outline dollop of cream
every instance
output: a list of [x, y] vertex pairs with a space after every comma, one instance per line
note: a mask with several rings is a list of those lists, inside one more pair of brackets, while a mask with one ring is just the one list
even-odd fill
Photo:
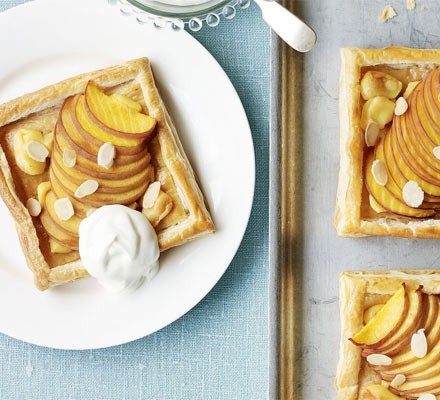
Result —
[[79, 251], [82, 262], [90, 275], [94, 277], [110, 292], [119, 292], [126, 289], [136, 289], [145, 281], [151, 280], [156, 274], [159, 268], [158, 259], [160, 255], [157, 237], [154, 228], [143, 214], [137, 211], [121, 205], [109, 205], [99, 208], [81, 222], [79, 228]]

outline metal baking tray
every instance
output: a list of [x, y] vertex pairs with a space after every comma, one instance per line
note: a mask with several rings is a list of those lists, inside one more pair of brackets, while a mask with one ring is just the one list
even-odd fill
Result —
[[[440, 268], [440, 240], [390, 238], [341, 238], [337, 236], [333, 223], [339, 166], [339, 136], [338, 103], [340, 63], [339, 49], [343, 47], [382, 47], [394, 45], [422, 48], [440, 48], [439, 2], [417, 0], [417, 9], [407, 10], [405, 1], [323, 0], [305, 1], [286, 0], [285, 4], [316, 30], [319, 39], [316, 48], [306, 55], [297, 54], [272, 39], [272, 72], [270, 202], [271, 283], [270, 300], [271, 336], [270, 399], [297, 399], [326, 400], [337, 397], [334, 383], [339, 353], [340, 328], [338, 301], [338, 281], [340, 272], [352, 270]], [[377, 18], [388, 3], [394, 6], [398, 16], [385, 23], [380, 23]]]

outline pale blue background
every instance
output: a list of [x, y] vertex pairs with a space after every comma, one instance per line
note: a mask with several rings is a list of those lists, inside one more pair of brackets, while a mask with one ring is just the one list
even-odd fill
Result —
[[[258, 10], [253, 4], [248, 10], [239, 11], [235, 20], [222, 22], [217, 28], [203, 30], [195, 35], [211, 52], [225, 70], [235, 86], [247, 112], [254, 138], [257, 172], [254, 206], [249, 226], [239, 251], [225, 275], [208, 296], [188, 314], [170, 326], [157, 333], [129, 344], [107, 349], [91, 351], [63, 351], [42, 348], [20, 342], [0, 334], [0, 400], [44, 400], [141, 399], [174, 400], [219, 399], [235, 400], [266, 399], [268, 386], [268, 186], [269, 90], [269, 31], [262, 21]], [[24, 2], [23, 0], [0, 0], [0, 11]]]

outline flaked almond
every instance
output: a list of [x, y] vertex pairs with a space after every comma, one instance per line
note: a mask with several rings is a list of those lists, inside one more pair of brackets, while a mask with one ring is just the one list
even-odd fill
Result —
[[440, 146], [436, 146], [438, 147], [433, 148], [433, 153], [436, 158], [440, 160]]
[[403, 198], [403, 199], [408, 206], [416, 208], [420, 206], [423, 202], [424, 198], [424, 193], [423, 191], [417, 183], [417, 182], [411, 180], [407, 182], [403, 188], [402, 194]]
[[41, 205], [39, 201], [34, 198], [29, 198], [27, 201], [26, 206], [30, 215], [33, 217], [36, 217], [40, 215], [41, 211]]
[[369, 122], [366, 128], [365, 133], [365, 142], [368, 147], [371, 147], [375, 145], [379, 136], [380, 130], [380, 129], [379, 125], [374, 122]]
[[385, 355], [381, 354], [371, 354], [367, 356], [367, 360], [369, 364], [378, 366], [382, 366], [391, 365], [392, 363], [392, 359], [389, 357]]
[[384, 164], [381, 160], [375, 160], [372, 165], [371, 171], [374, 178], [377, 184], [381, 186], [385, 186], [386, 185], [388, 180], [388, 176], [387, 171]]
[[63, 151], [63, 162], [65, 166], [69, 168], [73, 168], [76, 164], [77, 156], [75, 150], [74, 150], [70, 148], [65, 148]]
[[49, 152], [47, 148], [41, 143], [36, 141], [31, 141], [26, 144], [26, 152], [31, 159], [38, 162], [45, 162], [46, 158], [49, 156]]
[[390, 384], [390, 386], [396, 388], [401, 385], [406, 381], [406, 376], [402, 374], [397, 374], [393, 379]]
[[89, 208], [86, 213], [86, 217], [88, 217], [94, 213], [92, 212], [94, 212], [98, 209], [96, 208], [92, 208], [94, 207], [90, 208]]
[[412, 335], [411, 342], [411, 350], [414, 356], [418, 358], [422, 358], [426, 356], [428, 348], [427, 343], [426, 337], [424, 331], [424, 329], [419, 329], [417, 332]]
[[395, 109], [394, 111], [395, 115], [400, 116], [404, 114], [408, 109], [408, 104], [405, 98], [404, 97], [400, 97], [396, 100], [396, 104]]
[[106, 169], [110, 169], [113, 165], [116, 152], [115, 146], [110, 142], [107, 142], [102, 145], [101, 146], [98, 152], [97, 159], [97, 161], [98, 165]]
[[161, 184], [159, 181], [155, 181], [149, 185], [147, 190], [144, 195], [142, 204], [143, 208], [148, 208], [146, 209], [153, 207], [158, 197], [160, 192]]
[[56, 200], [54, 203], [54, 208], [55, 212], [59, 218], [60, 220], [65, 221], [69, 220], [74, 214], [74, 211], [73, 206], [69, 198], [65, 197], [66, 198], [61, 198]]
[[421, 396], [416, 400], [437, 400], [437, 397], [433, 394], [425, 394]]
[[94, 193], [98, 190], [99, 186], [98, 182], [94, 180], [86, 180], [78, 187], [74, 194], [75, 198], [83, 198], [90, 195]]

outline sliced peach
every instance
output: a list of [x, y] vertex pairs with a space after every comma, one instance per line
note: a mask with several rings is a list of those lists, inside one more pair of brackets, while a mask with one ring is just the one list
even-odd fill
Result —
[[440, 186], [438, 186], [429, 182], [425, 179], [414, 172], [409, 165], [411, 165], [411, 160], [409, 160], [401, 150], [397, 141], [397, 135], [392, 129], [390, 137], [391, 146], [395, 155], [396, 165], [399, 170], [404, 177], [405, 183], [411, 180], [417, 182], [424, 192], [430, 194], [434, 196], [440, 196]]
[[70, 219], [66, 221], [62, 221], [58, 216], [55, 211], [54, 203], [57, 199], [53, 191], [50, 191], [47, 195], [45, 205], [48, 213], [50, 217], [54, 222], [58, 226], [67, 233], [75, 237], [78, 237], [79, 223], [80, 225], [81, 220], [82, 219], [75, 215], [70, 218]]
[[[106, 170], [101, 167], [94, 161], [89, 160], [76, 153], [76, 158], [75, 171], [79, 171], [83, 174], [91, 176], [95, 176], [102, 179], [115, 180], [125, 179], [134, 175], [145, 169], [150, 165], [151, 157], [148, 152], [145, 152], [143, 157], [130, 163], [124, 164], [119, 163], [108, 170]], [[57, 140], [54, 145], [54, 156], [62, 166], [66, 168], [62, 160], [62, 155], [63, 151], [61, 149], [67, 147], [61, 147]], [[59, 141], [64, 144], [62, 139]]]
[[[403, 202], [402, 190], [408, 180], [399, 167], [399, 162], [396, 151], [393, 147], [393, 130], [396, 128], [393, 126], [389, 134], [386, 135], [383, 140], [383, 156], [387, 163], [388, 171], [394, 182], [396, 186], [393, 191], [393, 195]], [[432, 203], [439, 203], [440, 199], [438, 196], [433, 196], [425, 192], [425, 198], [424, 203], [417, 209], [431, 209], [437, 205]], [[390, 185], [386, 185], [388, 186], [392, 189]], [[400, 159], [400, 164], [402, 161]]]
[[375, 353], [385, 354], [391, 357], [400, 352], [410, 343], [411, 337], [418, 329], [422, 328], [421, 324], [423, 315], [427, 313], [427, 296], [419, 290], [412, 291], [407, 295], [409, 304], [404, 320], [397, 330], [393, 334], [393, 335], [379, 345], [375, 345], [368, 348], [363, 351], [364, 356]]
[[422, 359], [416, 358], [409, 347], [399, 355], [393, 357], [393, 363], [388, 366], [375, 367], [377, 372], [378, 370], [383, 380], [391, 381], [395, 375], [400, 373], [405, 374], [410, 381], [410, 375], [414, 375], [419, 373], [424, 374], [427, 370], [430, 367], [437, 364], [440, 360], [440, 312], [437, 311], [436, 319], [430, 330], [426, 331], [428, 347], [428, 354]]
[[[154, 136], [155, 131], [146, 138], [135, 138], [131, 137], [125, 140], [114, 135], [113, 133], [105, 131], [91, 120], [85, 110], [85, 103], [84, 96], [77, 95], [73, 100], [72, 105], [69, 109], [70, 116], [70, 120], [80, 137], [90, 143], [95, 149], [94, 155], [98, 151], [101, 145], [106, 142], [112, 142], [116, 148], [117, 154], [122, 155], [135, 155], [144, 150], [148, 140]], [[79, 109], [80, 114], [77, 113]]]
[[382, 385], [380, 384], [372, 384], [368, 386], [367, 386], [365, 390], [366, 394], [362, 398], [366, 400], [368, 399], [375, 400], [402, 400], [401, 397], [397, 396], [394, 394], [388, 389]]
[[[76, 215], [82, 218], [85, 218], [90, 208], [96, 208], [96, 204], [95, 206], [84, 203], [78, 199], [71, 197], [70, 199], [72, 203], [75, 210]], [[52, 174], [50, 174], [51, 187], [57, 198], [69, 197], [70, 195], [65, 189], [59, 182], [57, 178]]]
[[[66, 126], [59, 120], [56, 127], [56, 136], [55, 143], [57, 143], [61, 149], [68, 147], [72, 148], [77, 154], [92, 163], [96, 164], [99, 147], [94, 145], [93, 142], [81, 133], [81, 131], [85, 132], [81, 127], [78, 131], [76, 125], [71, 122], [69, 117], [65, 117], [64, 120], [66, 122]], [[147, 156], [148, 150], [143, 142], [140, 146], [134, 147], [117, 147], [117, 155], [113, 167], [121, 166], [133, 163]], [[120, 152], [120, 148], [130, 150], [134, 150], [129, 152]], [[83, 134], [88, 136], [87, 132]], [[99, 145], [103, 145], [100, 141]], [[68, 131], [66, 128], [67, 125]]]
[[378, 346], [389, 338], [398, 330], [406, 316], [406, 312], [408, 308], [408, 297], [406, 293], [405, 286], [402, 286], [387, 302], [369, 323], [368, 323], [357, 333], [350, 339], [356, 345], [364, 347]]
[[111, 98], [127, 106], [132, 108], [138, 112], [142, 112], [142, 105], [126, 96], [118, 93], [114, 93], [110, 95]]
[[99, 183], [99, 189], [100, 193], [124, 193], [128, 191], [144, 185], [148, 178], [149, 172], [148, 168], [141, 169], [139, 172], [129, 177], [121, 179], [114, 179], [112, 180], [99, 178], [94, 174], [85, 174], [75, 169], [70, 169], [63, 166], [61, 157], [56, 151], [52, 160], [53, 168], [57, 169], [64, 180], [68, 180], [73, 184], [80, 186], [85, 180], [92, 179]]
[[40, 221], [50, 237], [54, 239], [61, 244], [70, 248], [73, 250], [78, 250], [78, 241], [74, 236], [67, 233], [59, 228], [51, 218], [47, 211], [43, 210], [40, 216]]
[[404, 161], [408, 170], [419, 178], [421, 182], [425, 182], [425, 185], [435, 186], [436, 187], [440, 186], [440, 171], [436, 172], [430, 165], [426, 159], [422, 159], [413, 149], [414, 149], [413, 145], [405, 142], [406, 138], [409, 142], [408, 136], [413, 136], [413, 132], [408, 132], [404, 118], [399, 118], [393, 127], [392, 133], [395, 145], [398, 152], [398, 156]]
[[[408, 177], [403, 173], [399, 166], [400, 164], [404, 165], [402, 160], [398, 158], [398, 153], [394, 147], [393, 133], [394, 127], [393, 125], [390, 133], [384, 137], [384, 156], [387, 161], [387, 166], [392, 177], [398, 187], [402, 190], [405, 185], [408, 181]], [[425, 202], [418, 208], [432, 208], [432, 203], [440, 203], [440, 197], [431, 195], [429, 193], [425, 193]], [[400, 194], [399, 198], [403, 197]]]
[[374, 318], [374, 317], [377, 313], [383, 306], [385, 304], [377, 304], [368, 308], [364, 313], [364, 324], [366, 324]]
[[[137, 200], [145, 191], [149, 183], [147, 180], [143, 185], [134, 189], [126, 191], [123, 193], [114, 193], [116, 194], [102, 193], [99, 188], [98, 191], [88, 196], [81, 199], [81, 203], [94, 207], [99, 207], [108, 204], [120, 204], [127, 205]], [[72, 198], [78, 186], [64, 179], [60, 172], [55, 169], [50, 169], [50, 179], [52, 187], [59, 186]]]
[[395, 177], [396, 171], [393, 170], [393, 163], [392, 165], [393, 160], [386, 157], [384, 148], [385, 144], [389, 139], [390, 132], [386, 136], [381, 139], [375, 148], [375, 159], [382, 161], [382, 162], [386, 169], [388, 177], [388, 181], [387, 182], [386, 187], [396, 199], [403, 203], [402, 189], [397, 183]]
[[411, 399], [417, 399], [424, 394], [430, 393], [436, 396], [440, 394], [440, 376], [434, 376], [425, 380], [417, 381], [407, 381], [394, 390], [401, 397]]
[[86, 106], [87, 112], [91, 120], [102, 129], [119, 137], [128, 139], [133, 137], [142, 138], [148, 137], [154, 130], [156, 126], [156, 120], [150, 116], [141, 113], [126, 105], [121, 103], [107, 95], [97, 87], [91, 80], [86, 87], [85, 96]]
[[63, 245], [57, 241], [52, 238], [49, 238], [49, 243], [51, 252], [55, 254], [66, 254], [71, 252], [73, 250], [68, 247]]
[[435, 212], [432, 210], [411, 208], [395, 197], [392, 192], [388, 189], [388, 182], [386, 187], [378, 185], [371, 172], [372, 164], [374, 160], [374, 156], [371, 152], [367, 157], [366, 161], [365, 170], [366, 185], [369, 192], [373, 197], [382, 207], [395, 214], [408, 217], [423, 218], [433, 216]]

